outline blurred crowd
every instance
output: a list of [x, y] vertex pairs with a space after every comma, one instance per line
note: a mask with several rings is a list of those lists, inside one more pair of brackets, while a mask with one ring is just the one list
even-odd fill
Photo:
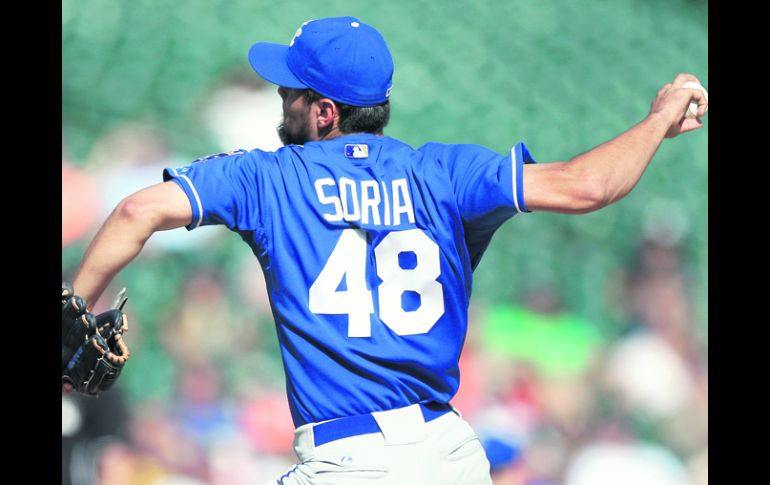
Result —
[[[611, 322], [590, 321], [567, 308], [557, 287], [535, 287], [515, 301], [484, 301], [475, 295], [470, 312], [469, 332], [461, 359], [461, 388], [452, 403], [475, 428], [487, 452], [495, 485], [706, 485], [708, 472], [708, 379], [706, 322], [697, 321], [679, 239], [660, 227], [640, 240], [636, 251], [597, 294], [605, 300]], [[130, 331], [126, 338], [134, 354], [116, 388], [97, 399], [62, 394], [62, 483], [123, 485], [182, 484], [233, 485], [259, 483], [281, 475], [296, 461], [292, 449], [293, 427], [285, 395], [284, 378], [264, 280], [259, 265], [246, 246], [222, 228], [201, 228], [189, 233], [182, 229], [152, 236], [143, 255], [121, 274], [107, 291], [112, 296], [123, 286], [128, 287]], [[162, 167], [184, 165], [200, 154], [171, 153], [160, 128], [148, 122], [118, 125], [97, 142], [87, 160], [71, 160], [64, 140], [62, 163], [62, 219], [63, 279], [71, 279], [87, 243], [118, 201], [140, 188], [160, 182]], [[224, 149], [279, 146], [273, 124], [245, 133], [238, 132], [250, 124], [232, 120], [277, 119], [279, 97], [235, 81], [217, 89], [203, 113]], [[102, 310], [111, 298], [106, 294], [95, 310]]]

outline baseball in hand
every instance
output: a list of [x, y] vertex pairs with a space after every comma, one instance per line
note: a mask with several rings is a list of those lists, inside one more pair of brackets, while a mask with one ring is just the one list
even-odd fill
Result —
[[[686, 81], [681, 88], [698, 89], [702, 91], [707, 101], [708, 101], [708, 94], [706, 90], [703, 86], [696, 82], [692, 81]], [[688, 109], [685, 114], [685, 118], [696, 118], [698, 113], [698, 103], [694, 101], [689, 104]]]

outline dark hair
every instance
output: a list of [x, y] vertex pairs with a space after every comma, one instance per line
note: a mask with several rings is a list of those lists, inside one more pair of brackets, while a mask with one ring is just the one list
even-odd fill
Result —
[[[389, 121], [390, 113], [390, 105], [388, 100], [382, 104], [370, 107], [360, 107], [348, 105], [334, 100], [340, 112], [339, 125], [340, 132], [347, 133], [365, 132], [368, 133], [381, 133]], [[305, 90], [305, 98], [308, 104], [326, 97], [318, 93], [311, 89]]]

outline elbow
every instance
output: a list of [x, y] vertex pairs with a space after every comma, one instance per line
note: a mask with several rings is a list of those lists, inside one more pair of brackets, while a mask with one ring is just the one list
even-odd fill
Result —
[[122, 200], [115, 209], [116, 216], [125, 221], [133, 223], [145, 219], [149, 211], [146, 203], [134, 195], [132, 195]]
[[595, 179], [586, 179], [585, 183], [580, 184], [580, 188], [575, 205], [578, 213], [589, 213], [600, 209], [612, 203], [612, 201], [604, 185]]
[[185, 194], [175, 183], [165, 182], [141, 190], [123, 199], [114, 210], [111, 218], [117, 222], [141, 232], [146, 238], [155, 232], [169, 230], [191, 224], [193, 215], [191, 206]]
[[148, 238], [156, 229], [159, 212], [153, 203], [140, 196], [140, 194], [136, 193], [124, 199], [119, 203], [114, 212], [116, 217], [135, 228], [147, 233]]

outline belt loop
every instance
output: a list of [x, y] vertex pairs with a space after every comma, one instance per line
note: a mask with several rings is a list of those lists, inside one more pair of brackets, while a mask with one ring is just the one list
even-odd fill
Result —
[[315, 425], [314, 423], [309, 423], [299, 427], [295, 431], [295, 436], [293, 446], [296, 453], [301, 463], [315, 458], [314, 434], [313, 429]]
[[385, 440], [385, 445], [400, 445], [416, 443], [423, 441], [426, 437], [425, 421], [422, 410], [420, 405], [415, 404], [407, 407], [381, 412], [375, 412], [371, 413], [374, 418], [377, 422]]

